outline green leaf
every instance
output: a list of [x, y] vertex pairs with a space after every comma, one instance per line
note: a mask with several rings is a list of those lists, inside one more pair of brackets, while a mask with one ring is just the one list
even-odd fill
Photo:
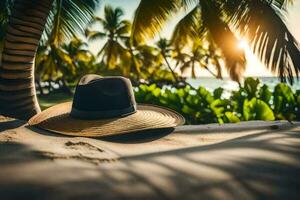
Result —
[[215, 89], [213, 93], [214, 98], [217, 99], [221, 98], [222, 95], [224, 91], [224, 89], [220, 87], [216, 89]]
[[140, 84], [139, 89], [144, 92], [148, 91], [148, 86], [146, 85], [141, 85]]
[[189, 94], [186, 98], [185, 101], [188, 105], [195, 108], [199, 106], [198, 104], [199, 102], [199, 98], [198, 96]]
[[297, 104], [296, 99], [291, 88], [287, 85], [283, 83], [280, 83], [275, 87], [273, 95], [274, 95], [274, 111], [278, 119], [283, 119], [292, 120], [296, 118], [296, 112], [297, 112], [296, 108]]
[[200, 86], [197, 91], [198, 96], [202, 99], [206, 101], [205, 103], [209, 103], [209, 104], [213, 102], [214, 100], [213, 96], [210, 94], [210, 92], [203, 87]]
[[237, 123], [241, 121], [234, 113], [230, 112], [225, 112], [225, 115], [227, 119], [229, 122], [230, 123]]
[[182, 109], [182, 112], [186, 114], [192, 115], [195, 114], [195, 110], [186, 105], [184, 105]]
[[179, 97], [183, 98], [189, 93], [185, 91], [187, 90], [181, 88], [177, 90], [177, 93]]
[[262, 120], [271, 121], [276, 119], [272, 110], [268, 105], [268, 104], [261, 100], [256, 98], [252, 98], [249, 102], [249, 100], [245, 100], [244, 102], [243, 109], [243, 115], [246, 121], [251, 120]]
[[152, 91], [156, 89], [156, 84], [150, 84], [152, 85], [148, 86], [148, 91]]
[[160, 96], [161, 90], [160, 88], [155, 88], [152, 92], [153, 96], [158, 97]]
[[269, 104], [270, 101], [272, 97], [272, 92], [270, 91], [268, 86], [264, 84], [260, 89], [259, 94], [259, 98], [265, 102]]
[[250, 77], [248, 79], [247, 77], [244, 83], [244, 88], [248, 96], [248, 99], [253, 99], [251, 98], [256, 97], [256, 93], [260, 82], [258, 79], [254, 79]]
[[284, 100], [288, 103], [293, 104], [295, 103], [295, 100], [294, 95], [292, 90], [287, 84], [283, 83], [280, 83], [275, 87], [274, 92], [274, 98], [279, 97], [277, 96], [282, 96]]
[[224, 101], [220, 99], [216, 99], [218, 100], [214, 100], [211, 104], [210, 107], [214, 112], [217, 117], [222, 116], [224, 114], [225, 106], [226, 108], [225, 101]]

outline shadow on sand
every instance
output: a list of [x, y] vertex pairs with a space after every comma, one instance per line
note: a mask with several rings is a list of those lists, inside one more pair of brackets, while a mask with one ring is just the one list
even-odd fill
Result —
[[27, 122], [20, 120], [9, 120], [11, 121], [0, 122], [0, 133], [4, 131], [17, 128], [27, 123]]
[[[144, 143], [152, 141], [157, 140], [166, 136], [174, 131], [174, 128], [165, 128], [161, 129], [149, 130], [143, 131], [139, 131], [135, 132], [116, 135], [111, 136], [95, 137], [91, 137], [91, 138], [104, 141], [118, 143], [133, 144], [140, 143]], [[70, 136], [64, 135], [51, 131], [44, 130], [37, 127], [31, 126], [25, 126], [30, 130], [36, 132], [43, 135], [55, 137], [64, 137], [73, 138], [73, 136]]]
[[[56, 162], [48, 162], [46, 166], [36, 164], [46, 161], [37, 157], [34, 161], [29, 159], [26, 163], [9, 161], [9, 156], [3, 156], [14, 152], [14, 143], [8, 151], [0, 147], [0, 194], [3, 199], [50, 199], [182, 199], [299, 199], [300, 177], [300, 135], [298, 130], [267, 130], [259, 131], [255, 134], [240, 137], [215, 144], [203, 146], [197, 146], [140, 155], [123, 157], [117, 163], [110, 163], [96, 166], [74, 165], [60, 164]], [[30, 150], [23, 146], [17, 146], [17, 150], [23, 152], [19, 158], [23, 162], [25, 157], [31, 157]], [[153, 148], [160, 148], [154, 144]], [[21, 167], [26, 164], [27, 168]], [[4, 176], [15, 177], [8, 178]]]

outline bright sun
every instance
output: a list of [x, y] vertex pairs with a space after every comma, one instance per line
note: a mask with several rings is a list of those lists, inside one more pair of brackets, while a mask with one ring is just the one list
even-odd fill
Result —
[[249, 47], [248, 43], [246, 39], [241, 39], [238, 44], [238, 48], [245, 50], [247, 50]]

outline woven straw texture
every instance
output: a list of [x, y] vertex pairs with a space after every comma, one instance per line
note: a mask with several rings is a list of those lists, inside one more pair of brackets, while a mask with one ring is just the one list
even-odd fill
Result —
[[179, 114], [171, 110], [163, 108], [157, 106], [147, 105], [138, 105], [138, 111], [135, 113], [126, 117], [109, 119], [93, 120], [84, 120], [72, 118], [69, 114], [72, 106], [72, 102], [67, 102], [65, 103], [59, 104], [47, 109], [44, 111], [36, 115], [29, 120], [29, 125], [38, 127], [47, 130], [66, 135], [75, 136], [93, 137], [97, 137], [120, 134], [140, 131], [152, 129], [169, 128], [184, 124], [184, 118]]

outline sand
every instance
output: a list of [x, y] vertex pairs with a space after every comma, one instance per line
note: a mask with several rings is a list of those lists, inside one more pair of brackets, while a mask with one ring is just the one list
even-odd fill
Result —
[[255, 121], [236, 124], [219, 125], [217, 124], [179, 127], [174, 130], [152, 131], [142, 134], [132, 134], [123, 136], [97, 139], [98, 138], [67, 137], [30, 127], [24, 122], [12, 119], [0, 118], [0, 199], [181, 199], [300, 199], [300, 122], [269, 122]]

